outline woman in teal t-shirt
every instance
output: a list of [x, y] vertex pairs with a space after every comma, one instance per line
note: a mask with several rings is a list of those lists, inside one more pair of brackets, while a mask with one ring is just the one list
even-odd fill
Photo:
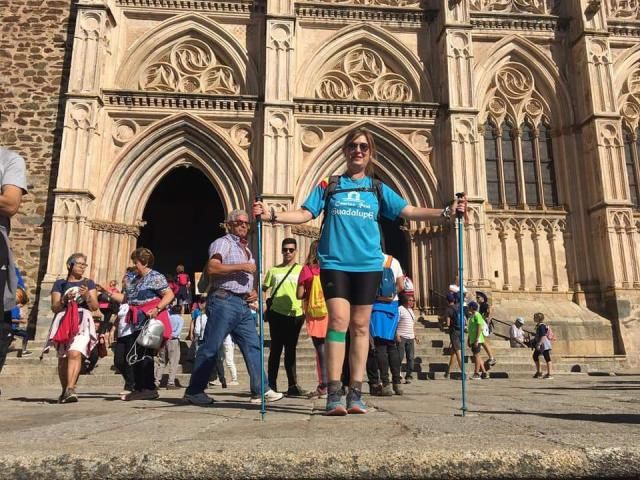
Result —
[[[423, 208], [412, 206], [385, 184], [378, 189], [374, 180], [375, 141], [373, 135], [365, 129], [355, 128], [346, 135], [342, 148], [346, 161], [346, 171], [338, 178], [334, 188], [329, 178], [323, 179], [312, 191], [300, 209], [276, 213], [272, 207], [269, 211], [262, 202], [254, 203], [253, 213], [272, 223], [303, 224], [317, 217], [324, 211], [324, 221], [318, 249], [322, 285], [329, 315], [329, 323], [326, 340], [328, 390], [326, 415], [345, 415], [349, 413], [366, 413], [366, 407], [360, 396], [369, 345], [369, 320], [382, 274], [383, 258], [378, 217], [394, 220], [400, 217], [415, 221], [430, 220], [449, 216], [449, 209]], [[349, 330], [351, 343], [349, 355], [351, 376], [345, 407], [342, 398], [342, 386], [340, 379], [345, 353], [346, 330]], [[463, 213], [467, 204], [465, 199], [453, 206]], [[325, 207], [327, 189], [333, 192], [328, 198], [326, 212]]]

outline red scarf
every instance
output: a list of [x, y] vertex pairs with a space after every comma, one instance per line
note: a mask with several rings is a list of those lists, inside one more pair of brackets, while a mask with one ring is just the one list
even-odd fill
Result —
[[[130, 307], [126, 319], [125, 318], [126, 323], [130, 323], [136, 327], [138, 324], [139, 312], [146, 314], [151, 310], [157, 307], [161, 300], [162, 299], [157, 298], [152, 300], [151, 300], [142, 305], [130, 305]], [[172, 333], [172, 329], [171, 324], [167, 310], [166, 309], [159, 312], [156, 318], [162, 322], [164, 326], [163, 338], [167, 340], [171, 339]]]
[[64, 315], [60, 321], [59, 326], [53, 339], [54, 342], [60, 344], [69, 344], [79, 331], [80, 316], [79, 314], [77, 302], [72, 300], [68, 304]]

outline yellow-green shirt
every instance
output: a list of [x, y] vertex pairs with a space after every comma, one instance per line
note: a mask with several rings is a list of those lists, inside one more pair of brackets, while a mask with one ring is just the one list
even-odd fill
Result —
[[483, 330], [485, 323], [484, 319], [479, 312], [475, 312], [473, 316], [469, 320], [468, 325], [468, 329], [469, 343], [471, 344], [475, 343], [477, 338], [478, 344], [484, 343], [484, 339]]
[[[296, 264], [284, 281], [279, 287], [273, 300], [271, 309], [279, 314], [294, 317], [303, 316], [302, 300], [297, 299], [296, 295], [298, 283], [298, 278], [302, 268], [301, 264]], [[265, 277], [263, 287], [265, 290], [270, 289], [271, 294], [280, 283], [292, 266], [273, 266], [267, 273]]]

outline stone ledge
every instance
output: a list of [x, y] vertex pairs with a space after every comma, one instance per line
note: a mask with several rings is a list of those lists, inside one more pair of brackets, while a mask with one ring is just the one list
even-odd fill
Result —
[[475, 479], [636, 478], [640, 473], [640, 447], [595, 449], [565, 448], [547, 451], [539, 450], [524, 451], [520, 449], [477, 452], [465, 450], [456, 453], [449, 450], [412, 453], [408, 458], [405, 450], [371, 451], [346, 451], [333, 453], [289, 452], [214, 451], [200, 452], [196, 455], [150, 454], [113, 456], [97, 455], [82, 455], [22, 456], [0, 457], [0, 470], [5, 478], [36, 479], [61, 479], [84, 478], [117, 480], [124, 479], [184, 480], [197, 478], [218, 479], [248, 478], [253, 479], [384, 479], [391, 478], [414, 479]]

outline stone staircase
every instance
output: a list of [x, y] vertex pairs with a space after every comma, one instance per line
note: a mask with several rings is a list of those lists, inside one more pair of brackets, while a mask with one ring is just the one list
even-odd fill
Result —
[[[438, 316], [420, 316], [416, 328], [420, 343], [416, 345], [415, 376], [419, 380], [442, 379], [447, 368], [450, 352], [448, 335], [439, 328]], [[1, 386], [54, 385], [58, 383], [55, 353], [48, 353], [41, 362], [38, 358], [42, 347], [42, 342], [34, 341], [29, 343], [29, 350], [33, 352], [30, 356], [19, 357], [17, 352], [10, 352], [0, 378]], [[492, 335], [490, 343], [498, 362], [490, 371], [491, 378], [501, 379], [530, 377], [534, 369], [530, 349], [511, 349], [508, 341]], [[625, 356], [560, 356], [553, 357], [556, 374], [608, 374], [625, 368]], [[303, 327], [297, 351], [297, 366], [299, 382], [304, 388], [311, 389], [316, 386], [315, 353], [311, 342]], [[99, 360], [97, 368], [90, 375], [82, 375], [79, 381], [80, 386], [122, 385], [122, 378], [113, 368], [113, 358], [110, 351], [108, 356]], [[178, 377], [180, 384], [184, 386], [188, 384], [192, 363], [188, 358], [189, 342], [182, 340], [181, 345], [181, 364]], [[240, 382], [244, 385], [249, 384], [246, 369], [241, 353], [236, 347], [235, 359]], [[278, 385], [280, 389], [286, 388], [286, 373], [281, 363]], [[265, 323], [265, 368], [269, 350], [269, 326]], [[182, 338], [186, 338], [191, 318], [186, 314]], [[452, 373], [452, 378], [460, 378], [456, 364]], [[467, 371], [472, 371], [472, 364], [467, 357]]]

